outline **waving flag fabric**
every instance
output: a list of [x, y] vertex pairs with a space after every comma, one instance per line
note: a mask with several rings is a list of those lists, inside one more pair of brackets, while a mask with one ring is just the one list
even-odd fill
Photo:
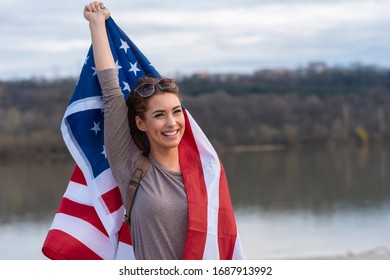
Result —
[[[93, 59], [92, 47], [90, 48], [69, 104], [64, 115], [61, 127], [64, 140], [75, 161], [76, 165], [42, 248], [44, 255], [51, 259], [134, 259], [134, 255], [129, 227], [123, 222], [124, 210], [119, 189], [113, 177], [106, 157], [103, 138], [104, 114], [101, 90], [97, 77]], [[179, 146], [179, 159], [188, 199], [189, 223], [184, 259], [240, 259], [244, 258], [223, 167], [214, 149], [188, 111], [184, 109], [186, 128], [183, 138]], [[106, 22], [107, 32], [112, 53], [116, 62], [121, 88], [126, 99], [139, 78], [145, 75], [159, 77], [161, 76], [142, 53], [115, 23], [111, 17]]]

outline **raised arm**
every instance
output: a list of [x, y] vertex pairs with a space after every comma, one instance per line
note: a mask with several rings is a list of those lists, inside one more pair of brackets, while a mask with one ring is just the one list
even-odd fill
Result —
[[88, 20], [89, 24], [92, 42], [92, 46], [94, 55], [95, 66], [97, 71], [101, 71], [107, 69], [116, 67], [110, 48], [107, 36], [105, 24], [105, 20], [110, 17], [110, 11], [105, 7], [103, 2], [95, 1], [85, 6], [84, 11], [84, 17]]
[[134, 159], [140, 152], [131, 137], [129, 124], [127, 115], [128, 111], [119, 83], [118, 71], [111, 51], [107, 35], [105, 22], [110, 16], [109, 10], [105, 8], [104, 3], [96, 1], [85, 6], [84, 11], [84, 17], [88, 20], [89, 24], [92, 42], [92, 46], [97, 74], [102, 91], [104, 107], [104, 140], [105, 150], [111, 169], [113, 175], [120, 189], [123, 203], [127, 197], [127, 188], [131, 178]]

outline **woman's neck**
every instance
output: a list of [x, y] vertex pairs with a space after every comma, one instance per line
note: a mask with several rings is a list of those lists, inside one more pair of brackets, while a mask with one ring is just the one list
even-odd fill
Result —
[[161, 166], [170, 171], [177, 172], [181, 172], [181, 170], [179, 162], [178, 148], [174, 148], [170, 149], [158, 150], [151, 149], [151, 154], [153, 157]]

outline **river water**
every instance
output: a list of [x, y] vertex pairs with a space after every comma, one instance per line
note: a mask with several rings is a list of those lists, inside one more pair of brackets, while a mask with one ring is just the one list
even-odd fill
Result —
[[[326, 259], [380, 252], [389, 253], [390, 244], [390, 147], [372, 148], [345, 147], [336, 149], [312, 148], [271, 152], [256, 152], [224, 153], [220, 155], [228, 178], [231, 197], [244, 250], [248, 259]], [[66, 161], [36, 164], [29, 162], [0, 163], [0, 259], [46, 259], [41, 252], [41, 248], [74, 166], [72, 161]]]

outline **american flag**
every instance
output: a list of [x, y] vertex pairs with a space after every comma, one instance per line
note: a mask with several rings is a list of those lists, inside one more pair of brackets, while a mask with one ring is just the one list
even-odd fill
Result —
[[[43, 254], [50, 259], [135, 259], [129, 227], [123, 220], [124, 210], [119, 189], [113, 177], [106, 157], [103, 138], [104, 114], [101, 90], [97, 77], [93, 59], [92, 49], [90, 47], [72, 96], [63, 118], [61, 126], [64, 141], [76, 164], [68, 185], [42, 247]], [[205, 135], [184, 106], [186, 129], [179, 146], [179, 159], [188, 199], [189, 226], [185, 250], [184, 259], [243, 259], [244, 255], [239, 237], [225, 173], [217, 154]], [[160, 77], [160, 75], [142, 53], [110, 17], [106, 22], [107, 32], [112, 53], [115, 61], [124, 98], [127, 97], [139, 78], [146, 75]]]

